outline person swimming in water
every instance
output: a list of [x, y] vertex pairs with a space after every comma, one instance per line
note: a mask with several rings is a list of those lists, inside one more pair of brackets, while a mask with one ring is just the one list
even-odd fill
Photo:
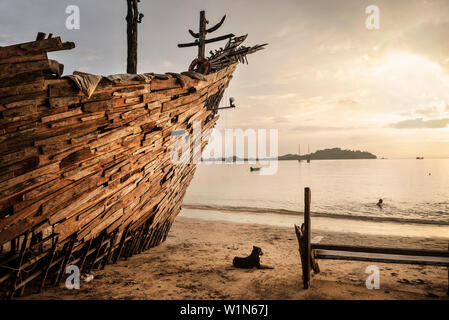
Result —
[[383, 207], [383, 199], [379, 199], [378, 203], [376, 204], [381, 210]]

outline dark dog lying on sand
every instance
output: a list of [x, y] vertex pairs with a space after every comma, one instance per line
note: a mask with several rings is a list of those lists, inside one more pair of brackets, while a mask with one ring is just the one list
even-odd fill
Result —
[[251, 254], [247, 257], [236, 257], [233, 259], [233, 263], [234, 267], [241, 268], [250, 269], [255, 267], [259, 269], [274, 269], [274, 267], [266, 266], [260, 264], [260, 258], [263, 254], [262, 249], [258, 247], [254, 246]]

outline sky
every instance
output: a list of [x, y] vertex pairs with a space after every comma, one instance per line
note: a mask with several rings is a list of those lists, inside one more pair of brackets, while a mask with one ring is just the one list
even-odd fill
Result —
[[[176, 44], [192, 41], [187, 29], [198, 30], [199, 10], [205, 10], [211, 25], [217, 23], [225, 13], [227, 18], [222, 28], [209, 37], [232, 33], [239, 35], [248, 34], [246, 45], [269, 43], [268, 48], [248, 57], [249, 65], [239, 65], [225, 97], [235, 97], [237, 108], [220, 111], [221, 117], [217, 128], [263, 129], [279, 129], [279, 154], [297, 153], [299, 143], [303, 152], [335, 147], [368, 151], [385, 158], [432, 157], [449, 157], [449, 1], [445, 0], [278, 0], [229, 0], [225, 1], [209, 0], [141, 0], [139, 9], [145, 15], [139, 29], [138, 72], [184, 72], [197, 53], [195, 48], [177, 48]], [[65, 65], [65, 74], [70, 74], [75, 70], [104, 75], [126, 72], [126, 0], [38, 0], [0, 0], [0, 47], [33, 40], [38, 30], [60, 36], [62, 40], [76, 42], [76, 49], [50, 54], [50, 58], [57, 60]], [[65, 26], [67, 5], [77, 5], [80, 9], [80, 30], [68, 30]], [[380, 11], [380, 29], [370, 31], [365, 25], [368, 16], [365, 10], [370, 5], [377, 5]], [[207, 46], [207, 51], [225, 45], [223, 43]]]

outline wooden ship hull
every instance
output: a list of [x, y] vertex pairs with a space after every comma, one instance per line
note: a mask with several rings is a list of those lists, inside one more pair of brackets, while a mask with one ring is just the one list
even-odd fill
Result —
[[[59, 37], [44, 39], [38, 37], [38, 41], [0, 48], [0, 199], [0, 291], [6, 298], [24, 294], [25, 286], [33, 290], [60, 283], [68, 265], [77, 265], [83, 274], [156, 246], [165, 240], [175, 218], [180, 211], [183, 198], [195, 172], [196, 164], [192, 161], [182, 164], [171, 161], [172, 133], [177, 130], [186, 130], [194, 143], [193, 131], [195, 122], [201, 125], [202, 138], [200, 152], [206, 147], [209, 133], [218, 119], [218, 105], [237, 65], [239, 59], [221, 63], [207, 75], [191, 72], [180, 74], [151, 74], [99, 77], [80, 73], [69, 78], [60, 78], [63, 66], [47, 57], [47, 52], [74, 48], [74, 43], [62, 43]], [[192, 153], [190, 161], [201, 156]]]

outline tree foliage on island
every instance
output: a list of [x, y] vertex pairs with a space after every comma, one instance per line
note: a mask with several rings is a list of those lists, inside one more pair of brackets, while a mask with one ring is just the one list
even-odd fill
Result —
[[309, 155], [303, 155], [301, 156], [293, 154], [284, 155], [279, 157], [279, 160], [305, 160], [309, 158], [312, 160], [332, 160], [355, 159], [377, 159], [377, 156], [368, 152], [364, 151], [343, 150], [340, 148], [334, 148], [330, 149], [319, 150]]

